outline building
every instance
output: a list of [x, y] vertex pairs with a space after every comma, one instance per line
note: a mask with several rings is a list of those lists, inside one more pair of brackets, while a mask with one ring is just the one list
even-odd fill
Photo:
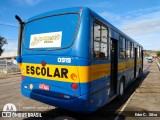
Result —
[[20, 70], [17, 64], [16, 58], [17, 54], [17, 51], [15, 50], [13, 51], [6, 51], [3, 53], [2, 54], [0, 57], [0, 73], [4, 73], [15, 72], [19, 72]]
[[12, 50], [14, 51], [4, 51], [0, 57], [0, 61], [4, 61], [4, 60], [8, 62], [12, 62], [13, 64], [17, 64], [16, 59], [17, 54], [17, 50]]

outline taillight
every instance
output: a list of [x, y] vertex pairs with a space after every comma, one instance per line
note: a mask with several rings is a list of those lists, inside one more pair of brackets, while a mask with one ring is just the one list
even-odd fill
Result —
[[43, 67], [47, 64], [46, 63], [45, 61], [42, 61], [41, 64]]
[[22, 76], [22, 80], [24, 80], [25, 79], [23, 75]]
[[74, 90], [78, 89], [78, 84], [75, 83], [71, 83], [73, 84], [71, 85]]

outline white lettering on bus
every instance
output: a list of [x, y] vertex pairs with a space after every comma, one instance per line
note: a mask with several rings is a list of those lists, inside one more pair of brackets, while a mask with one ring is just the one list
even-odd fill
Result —
[[59, 58], [56, 60], [60, 63], [71, 63], [71, 58]]

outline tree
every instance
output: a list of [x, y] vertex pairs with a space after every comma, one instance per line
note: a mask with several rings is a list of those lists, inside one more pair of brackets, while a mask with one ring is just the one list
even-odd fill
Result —
[[158, 57], [160, 57], [160, 51], [158, 51], [157, 54]]
[[4, 46], [2, 45], [7, 44], [7, 41], [4, 37], [0, 36], [0, 57], [3, 52], [5, 50], [1, 48]]

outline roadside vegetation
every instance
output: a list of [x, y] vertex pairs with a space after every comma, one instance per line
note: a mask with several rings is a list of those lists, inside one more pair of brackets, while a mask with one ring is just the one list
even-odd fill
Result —
[[0, 36], [0, 57], [3, 52], [5, 50], [2, 48], [4, 44], [7, 44], [7, 41], [4, 37]]
[[157, 57], [159, 58], [158, 61], [160, 64], [160, 51], [157, 52]]
[[157, 52], [157, 57], [160, 57], [160, 51]]

